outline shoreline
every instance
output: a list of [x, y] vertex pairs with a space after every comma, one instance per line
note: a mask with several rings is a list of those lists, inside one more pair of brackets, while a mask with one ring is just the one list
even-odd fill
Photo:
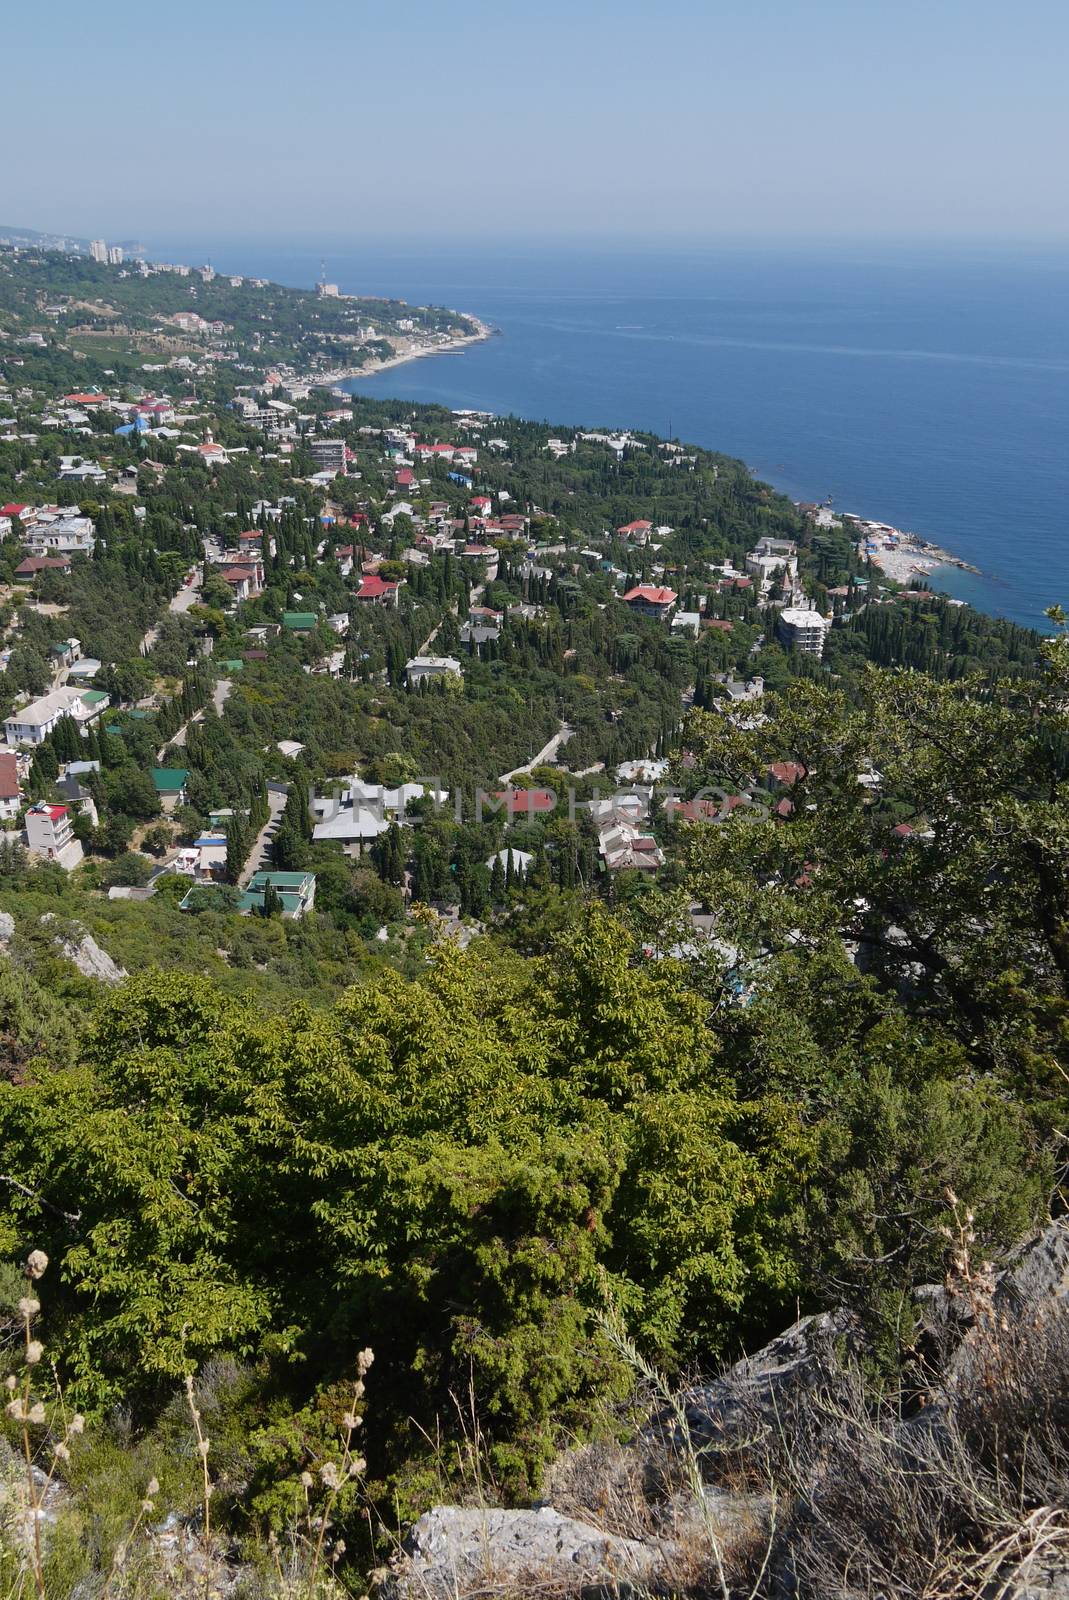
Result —
[[494, 337], [497, 330], [477, 317], [466, 313], [459, 313], [475, 326], [475, 333], [459, 334], [435, 344], [425, 344], [415, 340], [404, 343], [390, 339], [394, 353], [387, 357], [378, 357], [363, 366], [339, 369], [327, 374], [318, 374], [308, 380], [314, 387], [332, 387], [362, 379], [369, 379], [381, 373], [424, 358], [455, 353]]
[[917, 577], [924, 578], [939, 567], [952, 567], [979, 576], [984, 576], [980, 568], [916, 533], [850, 513], [835, 513], [827, 506], [816, 511], [817, 525], [826, 527], [837, 523], [856, 536], [858, 553], [894, 582], [909, 586]]

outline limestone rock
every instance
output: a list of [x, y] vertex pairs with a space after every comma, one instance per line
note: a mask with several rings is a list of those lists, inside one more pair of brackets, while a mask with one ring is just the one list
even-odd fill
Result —
[[545, 1507], [535, 1510], [511, 1510], [438, 1507], [423, 1515], [414, 1526], [380, 1591], [384, 1600], [452, 1600], [478, 1592], [518, 1593], [526, 1587], [612, 1596], [635, 1592], [653, 1582], [664, 1555], [657, 1545], [614, 1536]]
[[[61, 953], [85, 976], [110, 985], [118, 984], [128, 975], [97, 943], [93, 937], [81, 925], [73, 924], [56, 934], [55, 942]], [[41, 918], [42, 924], [59, 921], [54, 914], [49, 913]]]
[[804, 1317], [757, 1352], [740, 1360], [719, 1378], [681, 1395], [687, 1421], [696, 1442], [728, 1445], [765, 1426], [782, 1427], [789, 1419], [795, 1401], [831, 1379], [840, 1366], [843, 1352], [858, 1345], [857, 1327], [851, 1314], [842, 1309]]
[[6, 949], [13, 938], [16, 930], [15, 921], [11, 913], [0, 911], [0, 949]]

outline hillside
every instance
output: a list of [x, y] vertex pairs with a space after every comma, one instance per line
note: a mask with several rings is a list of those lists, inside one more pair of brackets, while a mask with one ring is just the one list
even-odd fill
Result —
[[[630, 1539], [628, 1581], [706, 1595], [807, 1595], [959, 1596], [971, 1573], [1003, 1581], [1000, 1539], [1056, 1554], [1064, 1537], [1064, 1365], [1054, 1338], [1011, 1349], [992, 1316], [995, 1262], [1061, 1214], [1069, 1016], [1069, 646], [1060, 614], [1048, 639], [880, 577], [849, 527], [795, 507], [731, 458], [674, 440], [363, 399], [335, 383], [353, 318], [427, 338], [467, 336], [456, 314], [98, 265], [45, 252], [0, 250], [0, 1013], [0, 1303], [10, 1363], [0, 1567], [11, 1594], [364, 1594], [370, 1576], [414, 1598], [423, 1580], [395, 1556], [402, 1533], [433, 1505], [494, 1508], [507, 1544], [512, 1513], [548, 1495], [604, 1582], [605, 1535]], [[924, 1411], [968, 1322], [992, 1335], [991, 1384], [1017, 1412], [1036, 1402], [1027, 1365], [1044, 1373], [1039, 1442], [1010, 1440], [1014, 1493], [981, 1518], [998, 1409], [954, 1414], [957, 1486], [904, 1501], [903, 1526], [945, 1526], [941, 1549], [854, 1569], [824, 1532], [807, 1546], [802, 1482], [830, 1406], [835, 1517], [862, 1517], [852, 1439], [872, 1450], [871, 1503], [913, 1471], [894, 1418]], [[681, 1434], [671, 1467], [647, 1442], [648, 1418], [803, 1317], [835, 1314], [818, 1407], [793, 1413], [759, 1460], [736, 1428], [725, 1465]], [[723, 1571], [702, 1529], [687, 1570], [650, 1559], [651, 1540], [678, 1544], [706, 1478], [748, 1516], [744, 1555]], [[419, 1526], [408, 1561], [466, 1560], [444, 1514]], [[488, 1587], [575, 1587], [523, 1558]], [[935, 1284], [967, 1309], [951, 1329], [928, 1330]], [[174, 326], [193, 289], [206, 330]], [[820, 1555], [791, 1568], [783, 1540]]]

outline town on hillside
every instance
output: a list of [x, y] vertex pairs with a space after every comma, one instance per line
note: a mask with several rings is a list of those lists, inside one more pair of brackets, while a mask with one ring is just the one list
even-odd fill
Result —
[[[669, 885], [688, 829], [748, 817], [782, 822], [809, 799], [804, 755], [775, 749], [711, 794], [687, 765], [691, 719], [704, 714], [745, 740], [759, 735], [769, 703], [799, 676], [848, 684], [869, 662], [917, 665], [950, 676], [994, 652], [1015, 672], [1035, 668], [1036, 637], [879, 572], [866, 533], [816, 507], [797, 508], [727, 457], [637, 432], [555, 428], [478, 412], [366, 400], [339, 385], [358, 359], [400, 359], [486, 332], [458, 314], [385, 303], [350, 302], [323, 283], [316, 294], [136, 259], [94, 244], [91, 260], [29, 247], [0, 249], [0, 797], [6, 872], [62, 872], [81, 908], [95, 905], [138, 960], [150, 957], [135, 920], [148, 901], [180, 927], [192, 959], [239, 963], [256, 919], [314, 927], [319, 971], [342, 983], [362, 960], [418, 961], [431, 913], [462, 941], [546, 884], [624, 900], [656, 880]], [[692, 937], [716, 945], [716, 919], [694, 904]], [[880, 783], [875, 759], [856, 775], [876, 802]]]

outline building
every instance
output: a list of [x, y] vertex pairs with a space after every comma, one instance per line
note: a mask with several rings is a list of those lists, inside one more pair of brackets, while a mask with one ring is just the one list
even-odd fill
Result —
[[415, 656], [406, 662], [406, 676], [408, 687], [412, 687], [428, 679], [447, 678], [453, 677], [459, 680], [462, 676], [461, 662], [451, 657]]
[[788, 581], [797, 581], [798, 570], [797, 548], [793, 541], [766, 537], [759, 539], [756, 548], [747, 554], [745, 564], [748, 573], [765, 581], [769, 580], [778, 572], [785, 571]]
[[648, 543], [653, 531], [653, 523], [643, 519], [636, 519], [629, 523], [619, 527], [615, 530], [618, 537], [639, 545], [644, 545]]
[[71, 562], [69, 557], [51, 557], [35, 556], [26, 558], [15, 568], [14, 576], [17, 581], [26, 582], [35, 580], [42, 572], [57, 571], [66, 574], [71, 571]]
[[275, 891], [281, 902], [281, 915], [286, 919], [299, 918], [311, 910], [314, 904], [316, 881], [315, 874], [302, 872], [281, 872], [267, 870], [256, 873], [239, 900], [237, 909], [242, 913], [263, 912], [266, 893], [269, 887]]
[[123, 264], [124, 254], [122, 246], [115, 245], [107, 248], [107, 264], [117, 266]]
[[0, 820], [9, 821], [16, 817], [21, 806], [22, 799], [18, 771], [18, 759], [14, 752], [0, 753]]
[[40, 745], [63, 717], [70, 716], [81, 726], [87, 725], [100, 715], [107, 704], [109, 697], [101, 691], [88, 691], [71, 688], [61, 688], [34, 701], [14, 712], [4, 722], [5, 738], [8, 745], [28, 744], [33, 746]]
[[678, 598], [676, 592], [668, 588], [646, 585], [638, 585], [622, 596], [623, 600], [635, 613], [660, 620], [668, 616]]
[[319, 470], [328, 470], [334, 475], [345, 475], [347, 468], [346, 446], [344, 439], [327, 437], [315, 437], [305, 440], [305, 446]]
[[36, 854], [46, 860], [55, 862], [66, 870], [71, 871], [82, 859], [82, 845], [73, 835], [72, 814], [67, 805], [55, 805], [39, 802], [27, 810], [25, 825], [28, 846]]
[[[362, 849], [386, 832], [393, 822], [403, 822], [409, 804], [431, 792], [423, 784], [407, 783], [391, 789], [383, 785], [363, 783], [354, 775], [348, 788], [338, 797], [329, 796], [315, 797], [312, 808], [313, 816], [319, 819], [313, 826], [313, 839], [318, 842], [339, 842], [347, 855], [359, 855]], [[448, 798], [448, 791], [440, 790], [433, 795], [436, 805], [441, 806]]]
[[190, 772], [186, 769], [152, 768], [152, 781], [163, 810], [169, 812], [186, 803], [186, 786]]
[[102, 264], [106, 264], [108, 259], [108, 247], [103, 239], [95, 239], [90, 242], [89, 251], [92, 260]]
[[821, 657], [823, 653], [826, 634], [830, 624], [819, 612], [797, 607], [789, 607], [780, 612], [776, 624], [777, 636], [786, 649]]
[[356, 591], [355, 598], [358, 602], [376, 603], [383, 606], [397, 608], [400, 583], [395, 580], [384, 580], [376, 574], [369, 574], [362, 578], [360, 588]]
[[264, 582], [264, 572], [262, 560], [245, 560], [223, 568], [220, 574], [223, 580], [229, 587], [236, 602], [245, 601], [261, 593]]
[[22, 541], [32, 555], [91, 554], [95, 545], [95, 527], [90, 517], [66, 514], [57, 507], [37, 512], [35, 521], [24, 530]]
[[282, 615], [282, 625], [285, 630], [297, 634], [305, 634], [313, 631], [318, 620], [318, 614], [314, 612], [285, 611]]

